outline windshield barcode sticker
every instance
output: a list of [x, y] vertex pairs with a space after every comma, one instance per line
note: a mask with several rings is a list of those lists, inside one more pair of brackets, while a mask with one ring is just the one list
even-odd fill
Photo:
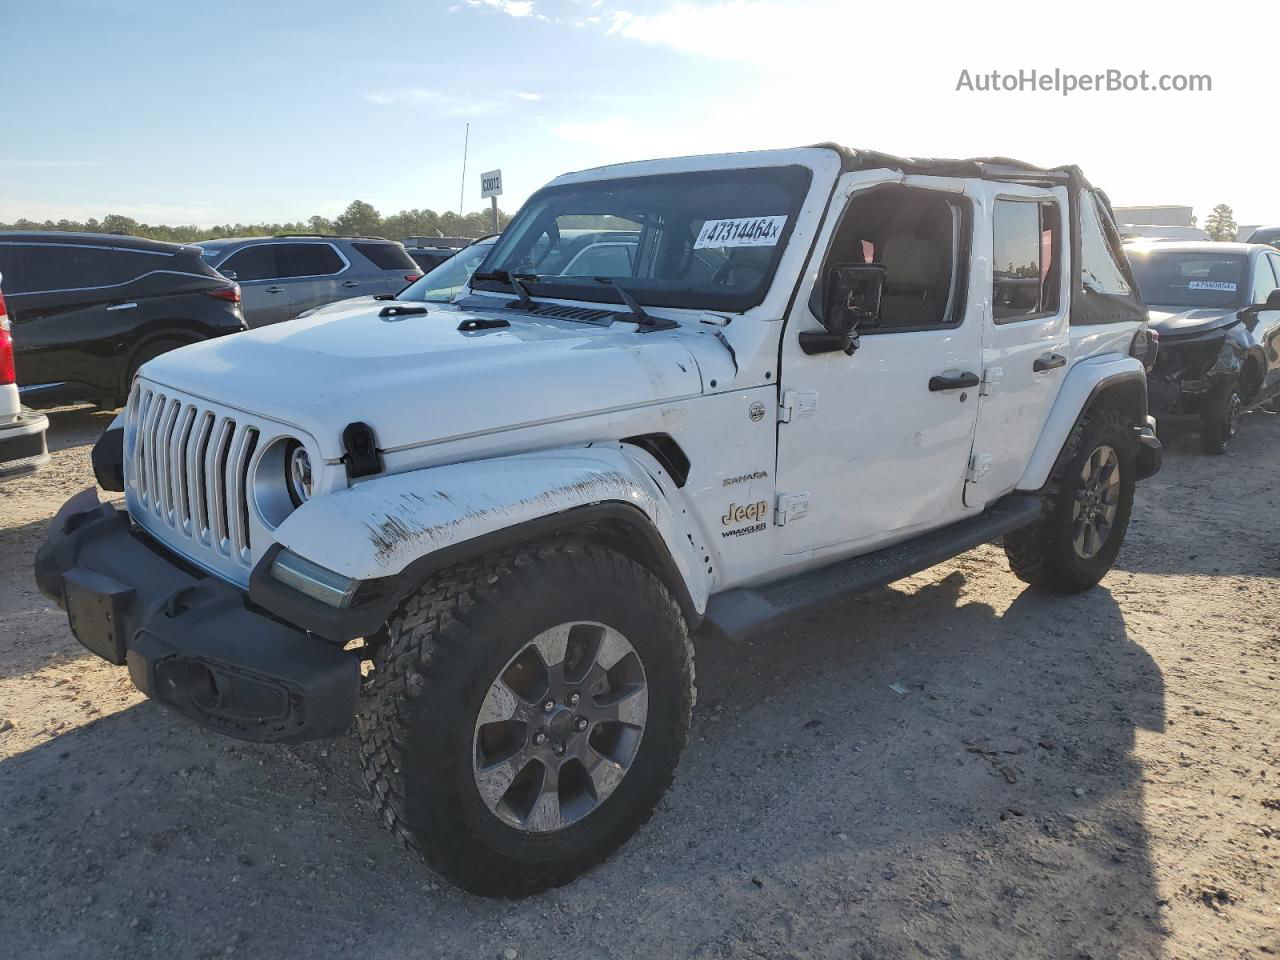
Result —
[[1233, 282], [1217, 281], [1204, 281], [1194, 280], [1189, 282], [1189, 289], [1194, 290], [1208, 290], [1234, 292], [1237, 288], [1237, 284]]
[[776, 246], [787, 220], [787, 216], [775, 216], [712, 220], [705, 221], [694, 245], [694, 249], [728, 247]]

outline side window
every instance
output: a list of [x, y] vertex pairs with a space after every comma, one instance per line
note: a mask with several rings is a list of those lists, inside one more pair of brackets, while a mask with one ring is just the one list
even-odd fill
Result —
[[584, 276], [631, 277], [634, 272], [633, 256], [635, 248], [634, 244], [614, 243], [598, 243], [586, 247], [575, 256], [561, 274], [568, 276]]
[[21, 246], [21, 273], [24, 292], [61, 291], [108, 286], [125, 280], [120, 254], [114, 250], [69, 244], [33, 244]]
[[308, 277], [333, 275], [345, 269], [345, 263], [332, 246], [326, 243], [307, 243], [303, 244], [283, 244], [286, 270], [281, 276], [288, 277]]
[[993, 213], [993, 317], [998, 323], [1055, 313], [1059, 306], [1062, 251], [1059, 207], [1055, 202], [1001, 199], [994, 203]]
[[416, 270], [417, 266], [414, 261], [406, 252], [403, 246], [397, 243], [355, 242], [350, 245], [366, 258], [376, 267], [380, 269], [401, 272], [408, 270]]
[[1280, 255], [1272, 254], [1268, 254], [1267, 258], [1273, 270], [1276, 277], [1276, 284], [1277, 288], [1280, 288]]
[[242, 282], [276, 279], [283, 275], [277, 255], [282, 246], [278, 244], [257, 244], [240, 249], [220, 264], [217, 268], [222, 273], [233, 272], [236, 280]]
[[[962, 209], [940, 192], [897, 185], [872, 188], [851, 198], [824, 261], [827, 267], [842, 264], [880, 263], [886, 271], [879, 326], [862, 325], [859, 332], [868, 334], [943, 327], [958, 323], [962, 319], [963, 272], [957, 269], [964, 218]], [[816, 284], [809, 305], [815, 316], [821, 316], [822, 284]]]
[[21, 247], [14, 244], [0, 244], [0, 291], [4, 291], [12, 295], [27, 292], [20, 272], [21, 252]]
[[1113, 247], [1103, 226], [1103, 220], [1098, 209], [1098, 200], [1090, 193], [1082, 191], [1080, 198], [1081, 268], [1083, 289], [1100, 294], [1127, 295], [1132, 293], [1132, 289], [1113, 253]]
[[1277, 288], [1276, 278], [1269, 262], [1272, 258], [1267, 255], [1259, 255], [1255, 262], [1251, 303], [1256, 304], [1265, 303], [1272, 290]]

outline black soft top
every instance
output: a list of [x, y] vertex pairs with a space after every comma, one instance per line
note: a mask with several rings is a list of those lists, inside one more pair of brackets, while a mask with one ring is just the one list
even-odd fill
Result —
[[[1001, 157], [958, 159], [901, 157], [877, 151], [854, 149], [832, 143], [821, 143], [813, 146], [837, 152], [841, 160], [841, 172], [882, 169], [896, 170], [904, 174], [978, 179], [1047, 186], [1065, 186], [1068, 191], [1071, 225], [1071, 256], [1073, 291], [1070, 321], [1074, 324], [1089, 324], [1145, 321], [1147, 313], [1128, 262], [1109, 199], [1104, 192], [1092, 186], [1076, 165], [1045, 168], [1014, 159]], [[1086, 194], [1096, 198], [1100, 207], [1099, 214], [1108, 247], [1131, 288], [1131, 294], [1101, 293], [1084, 285], [1082, 271], [1080, 204], [1092, 201]]]

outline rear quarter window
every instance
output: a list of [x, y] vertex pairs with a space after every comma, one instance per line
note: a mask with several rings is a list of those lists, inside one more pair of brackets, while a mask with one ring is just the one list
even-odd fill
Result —
[[356, 251], [372, 263], [375, 267], [385, 270], [393, 270], [398, 272], [411, 271], [417, 271], [418, 267], [401, 245], [390, 243], [356, 242], [351, 244]]

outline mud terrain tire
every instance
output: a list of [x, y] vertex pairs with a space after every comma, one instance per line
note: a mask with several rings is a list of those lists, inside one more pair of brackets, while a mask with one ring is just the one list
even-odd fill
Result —
[[[438, 873], [471, 892], [493, 897], [521, 897], [562, 885], [604, 860], [646, 821], [671, 781], [686, 737], [695, 695], [692, 650], [681, 609], [660, 580], [647, 568], [608, 548], [578, 541], [554, 540], [467, 562], [435, 573], [399, 607], [377, 644], [357, 719], [362, 769], [383, 822]], [[556, 827], [521, 828], [506, 802], [481, 793], [482, 724], [491, 716], [493, 692], [518, 664], [524, 670], [533, 639], [584, 621], [622, 637], [642, 667], [647, 706], [641, 734], [620, 779], [587, 797], [589, 812], [572, 822], [556, 801]], [[549, 778], [555, 762], [546, 752], [553, 743], [561, 751], [581, 716], [566, 716], [559, 700], [554, 715], [565, 722], [549, 741], [541, 711], [554, 692], [518, 698], [520, 755], [542, 756], [525, 767]], [[596, 701], [589, 680], [582, 690], [580, 714]], [[594, 718], [591, 733], [576, 737], [581, 756], [588, 757], [586, 742], [597, 730]], [[536, 652], [544, 677], [551, 676], [551, 658]], [[535, 749], [532, 724], [543, 737]], [[570, 656], [565, 654], [563, 674], [570, 674]]]
[[[1091, 409], [1074, 429], [1067, 443], [1065, 454], [1043, 494], [1043, 515], [1037, 523], [1004, 537], [1004, 546], [1011, 570], [1019, 579], [1040, 589], [1063, 594], [1079, 593], [1097, 584], [1110, 569], [1122, 544], [1131, 513], [1136, 479], [1136, 463], [1132, 430], [1127, 418], [1108, 406]], [[1087, 464], [1105, 463], [1118, 472], [1113, 488], [1114, 510], [1104, 535], [1082, 552], [1078, 545], [1080, 509], [1092, 508], [1107, 497], [1095, 499], [1084, 470]]]

